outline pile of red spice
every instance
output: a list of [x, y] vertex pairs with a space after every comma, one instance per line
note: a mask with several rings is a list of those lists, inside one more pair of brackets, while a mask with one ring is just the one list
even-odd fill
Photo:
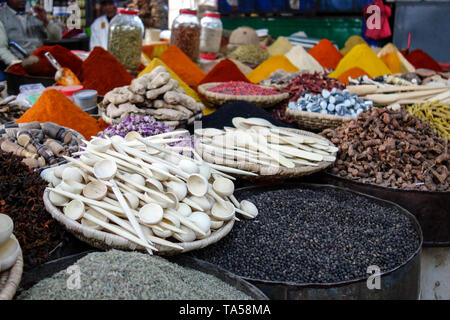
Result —
[[27, 70], [23, 68], [22, 64], [17, 64], [12, 66], [7, 70], [8, 72], [20, 75], [26, 75], [46, 77], [54, 77], [56, 70], [51, 64], [45, 56], [45, 53], [50, 52], [51, 54], [58, 62], [62, 67], [69, 68], [78, 78], [81, 74], [81, 68], [83, 61], [79, 57], [74, 54], [68, 49], [59, 45], [52, 46], [42, 46], [32, 53], [39, 58], [38, 62]]
[[102, 119], [96, 120], [76, 105], [59, 91], [54, 89], [46, 89], [33, 106], [24, 113], [15, 123], [26, 123], [36, 121], [43, 123], [46, 122], [52, 122], [72, 129], [83, 135], [87, 140], [91, 140], [91, 136], [95, 136], [109, 126]]
[[330, 69], [335, 69], [340, 61], [343, 57], [339, 50], [332, 44], [332, 42], [327, 39], [322, 39], [313, 47], [307, 52], [320, 63], [322, 67]]
[[231, 82], [226, 82], [216, 86], [208, 89], [208, 91], [218, 93], [240, 96], [267, 96], [280, 94], [279, 90], [269, 89], [254, 84], [242, 81], [229, 81]]
[[199, 85], [206, 83], [217, 82], [237, 81], [250, 82], [247, 78], [240, 70], [235, 63], [228, 59], [223, 59], [200, 81]]
[[85, 89], [92, 89], [96, 90], [100, 96], [104, 96], [108, 92], [117, 87], [125, 86], [130, 84], [133, 78], [131, 74], [126, 69], [118, 60], [107, 51], [100, 47], [95, 47], [87, 59], [83, 62], [81, 76], [82, 84]]
[[409, 54], [405, 55], [406, 59], [417, 69], [421, 68], [426, 69], [433, 70], [437, 72], [441, 72], [443, 71], [438, 62], [435, 60], [429, 55], [423, 51], [419, 49], [410, 52]]

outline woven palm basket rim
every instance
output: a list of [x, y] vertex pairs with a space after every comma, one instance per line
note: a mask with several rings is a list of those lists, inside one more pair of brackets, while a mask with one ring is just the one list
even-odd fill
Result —
[[[103, 250], [116, 249], [128, 251], [132, 251], [136, 250], [146, 252], [145, 248], [119, 236], [103, 231], [94, 229], [84, 226], [80, 223], [65, 216], [58, 208], [53, 205], [49, 199], [49, 189], [47, 187], [43, 196], [43, 198], [46, 210], [51, 214], [53, 218], [61, 224], [71, 233], [80, 240], [87, 243], [95, 248]], [[200, 249], [217, 242], [227, 235], [231, 230], [234, 224], [234, 219], [224, 223], [224, 224], [221, 228], [212, 232], [210, 236], [204, 239], [191, 242], [174, 243], [184, 248], [183, 250], [178, 250], [155, 244], [154, 245], [158, 250], [155, 254], [164, 255], [173, 255], [188, 252], [194, 250]]]
[[355, 119], [354, 117], [333, 115], [329, 114], [324, 114], [313, 112], [294, 110], [287, 108], [286, 111], [286, 115], [291, 119], [295, 121], [299, 125], [308, 129], [319, 129], [334, 128], [341, 125], [343, 123]]
[[12, 268], [4, 272], [0, 273], [0, 300], [12, 300], [18, 288], [22, 278], [24, 261], [23, 262], [23, 258], [22, 251], [20, 251], [19, 255], [15, 263]]
[[[176, 127], [183, 126], [191, 124], [195, 121], [202, 119], [203, 115], [203, 111], [200, 111], [200, 112], [186, 119], [178, 120], [159, 120], [154, 117], [155, 116], [147, 115], [149, 116], [155, 121], [162, 123], [167, 126]], [[112, 125], [116, 125], [120, 124], [123, 120], [117, 119], [113, 119], [107, 116], [103, 108], [100, 103], [98, 106], [100, 116], [107, 124]], [[146, 114], [137, 114], [135, 115], [142, 116], [146, 116]]]
[[[232, 95], [221, 93], [216, 93], [207, 90], [210, 88], [227, 82], [212, 82], [210, 83], [206, 83], [198, 86], [198, 91], [204, 96], [211, 102], [220, 105], [230, 101], [236, 101], [241, 100], [254, 103], [258, 105], [271, 106], [289, 98], [289, 93], [282, 93], [274, 95], [266, 96], [239, 95]], [[271, 89], [275, 89], [269, 86], [259, 85], [264, 88]]]
[[[236, 174], [231, 174], [240, 178], [252, 181], [274, 180], [283, 179], [294, 178], [309, 175], [323, 170], [333, 164], [333, 162], [325, 161], [319, 162], [317, 167], [313, 166], [296, 167], [291, 169], [289, 168], [280, 167], [272, 169], [271, 167], [261, 165], [247, 162], [238, 162], [234, 160], [228, 160], [218, 157], [213, 156], [212, 154], [201, 150], [196, 144], [195, 149], [205, 161], [216, 164], [252, 172], [259, 174], [258, 176], [252, 176]], [[282, 129], [295, 133], [317, 138], [327, 142], [331, 146], [335, 146], [332, 142], [325, 138], [317, 134], [298, 129], [284, 128]], [[337, 152], [334, 152], [333, 155], [336, 156]]]

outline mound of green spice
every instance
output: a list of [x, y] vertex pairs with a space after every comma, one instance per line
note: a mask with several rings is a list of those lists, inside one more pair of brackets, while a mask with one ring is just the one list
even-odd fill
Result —
[[[192, 269], [184, 267], [160, 257], [136, 252], [126, 252], [115, 250], [105, 252], [97, 252], [89, 254], [76, 262], [72, 267], [72, 273], [63, 270], [51, 277], [43, 280], [19, 296], [18, 300], [172, 300], [250, 300], [250, 297], [214, 276]], [[76, 274], [79, 270], [79, 286], [76, 286]]]

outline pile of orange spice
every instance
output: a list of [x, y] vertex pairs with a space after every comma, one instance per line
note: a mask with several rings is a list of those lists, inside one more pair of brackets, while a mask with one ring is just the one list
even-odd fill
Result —
[[159, 58], [187, 84], [192, 87], [196, 87], [200, 82], [206, 75], [184, 52], [175, 45], [171, 45]]
[[36, 121], [43, 123], [46, 122], [52, 122], [72, 129], [83, 135], [87, 140], [91, 140], [91, 136], [95, 136], [109, 126], [108, 124], [101, 119], [97, 120], [92, 117], [77, 106], [62, 93], [60, 91], [53, 89], [46, 89], [33, 106], [24, 113], [15, 123], [26, 123]]
[[336, 69], [339, 62], [343, 57], [343, 56], [339, 51], [333, 44], [332, 42], [326, 39], [322, 39], [312, 48], [307, 52], [320, 63], [322, 67], [330, 69]]

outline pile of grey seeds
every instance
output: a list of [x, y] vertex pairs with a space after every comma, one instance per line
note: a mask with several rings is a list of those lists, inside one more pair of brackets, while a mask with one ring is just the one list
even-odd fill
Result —
[[79, 266], [81, 280], [79, 289], [70, 288], [71, 276], [65, 269], [49, 278], [43, 280], [19, 296], [18, 300], [170, 300], [250, 300], [250, 297], [214, 276], [170, 262], [164, 258], [136, 252], [126, 252], [115, 250], [105, 252], [97, 252], [89, 254], [76, 262], [74, 266]]
[[255, 279], [274, 281], [302, 283], [333, 283], [358, 279], [368, 277], [367, 268], [372, 265], [380, 266], [381, 272], [388, 271], [406, 262], [420, 246], [420, 236], [409, 219], [396, 208], [382, 205], [365, 197], [348, 192], [325, 187], [315, 190], [300, 188], [253, 192], [248, 191], [234, 192], [238, 199], [246, 199], [258, 204], [259, 214], [255, 219], [236, 223], [230, 234], [216, 244], [192, 253], [196, 257], [220, 266], [225, 269], [240, 276]]

